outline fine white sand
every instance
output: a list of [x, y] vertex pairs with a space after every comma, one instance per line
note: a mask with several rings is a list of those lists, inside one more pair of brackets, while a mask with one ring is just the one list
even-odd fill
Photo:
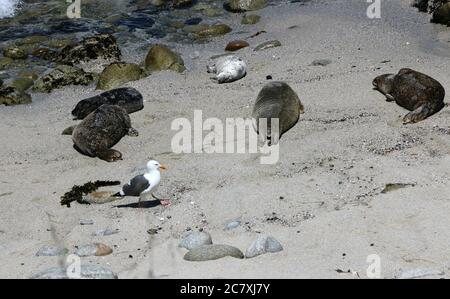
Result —
[[[400, 119], [408, 112], [394, 103], [387, 103], [382, 95], [372, 89], [371, 81], [375, 76], [408, 67], [429, 74], [450, 90], [450, 29], [428, 23], [429, 16], [409, 7], [409, 1], [382, 1], [382, 20], [371, 20], [366, 17], [367, 2], [358, 0], [335, 0], [272, 6], [257, 12], [263, 19], [258, 25], [240, 26], [241, 14], [223, 21], [231, 25], [234, 32], [203, 45], [172, 45], [184, 58], [188, 69], [187, 73], [160, 72], [128, 85], [137, 88], [145, 97], [145, 109], [131, 115], [133, 126], [141, 133], [138, 138], [125, 137], [114, 147], [123, 153], [124, 161], [110, 163], [80, 155], [73, 149], [70, 137], [60, 135], [63, 129], [74, 123], [69, 112], [80, 99], [96, 94], [93, 87], [72, 87], [45, 95], [35, 95], [32, 105], [0, 108], [0, 264], [0, 278], [27, 278], [40, 270], [57, 265], [62, 260], [57, 257], [36, 257], [35, 253], [42, 245], [63, 244], [73, 253], [75, 246], [100, 241], [114, 248], [114, 253], [105, 257], [82, 258], [82, 262], [106, 266], [123, 278], [347, 278], [366, 277], [368, 255], [377, 254], [381, 257], [381, 278], [391, 278], [402, 269], [431, 269], [450, 273], [448, 261], [450, 192], [450, 110], [447, 106], [441, 112], [418, 124], [403, 126]], [[266, 75], [289, 83], [298, 94], [306, 109], [298, 124], [281, 138], [280, 161], [275, 165], [260, 165], [258, 154], [173, 154], [171, 148], [171, 121], [182, 116], [192, 120], [194, 109], [202, 109], [204, 118], [249, 117], [257, 93], [266, 82]], [[98, 179], [128, 181], [151, 156], [167, 166], [157, 195], [173, 200], [172, 206], [141, 209], [119, 206], [136, 202], [132, 199], [100, 205], [81, 205], [75, 202], [70, 209], [59, 204], [60, 197], [74, 185]], [[216, 244], [229, 244], [245, 250], [259, 234], [271, 235], [282, 243], [285, 251], [242, 260], [228, 258], [202, 263], [187, 262], [182, 259], [186, 251], [176, 247], [188, 227], [208, 231]], [[218, 85], [210, 80], [205, 67], [210, 56], [222, 53], [227, 42], [237, 38], [245, 38], [261, 30], [268, 32], [248, 40], [252, 47], [237, 52], [250, 66], [246, 78], [232, 84]], [[282, 47], [259, 52], [251, 50], [258, 44], [274, 39], [281, 41]], [[390, 183], [410, 183], [416, 186], [382, 194], [383, 186]], [[106, 227], [119, 229], [120, 233], [105, 237], [91, 237], [92, 232]], [[233, 231], [224, 231], [224, 224], [236, 218], [242, 219], [242, 225]], [[143, 61], [145, 50], [125, 57], [129, 61]], [[333, 62], [325, 67], [309, 65], [316, 59], [328, 59]], [[81, 227], [79, 219], [93, 219], [94, 225]], [[149, 236], [147, 229], [161, 227], [157, 235]], [[339, 275], [337, 269], [353, 272]]]

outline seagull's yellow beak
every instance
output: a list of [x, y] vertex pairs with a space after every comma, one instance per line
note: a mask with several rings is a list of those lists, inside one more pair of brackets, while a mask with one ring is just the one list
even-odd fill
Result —
[[166, 170], [167, 169], [164, 165], [160, 165], [159, 168], [161, 170]]

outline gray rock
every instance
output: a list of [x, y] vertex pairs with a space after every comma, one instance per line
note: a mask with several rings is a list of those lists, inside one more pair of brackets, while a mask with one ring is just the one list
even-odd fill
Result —
[[283, 250], [283, 248], [281, 244], [274, 238], [269, 236], [260, 236], [250, 245], [251, 246], [247, 249], [245, 254], [246, 258], [251, 258], [264, 254], [269, 253], [273, 253], [278, 252]]
[[212, 244], [212, 239], [209, 233], [205, 232], [189, 232], [180, 243], [179, 247], [185, 248], [189, 250], [199, 247], [203, 245], [208, 245]]
[[[82, 265], [81, 268], [80, 279], [118, 279], [117, 275], [110, 270], [97, 265]], [[66, 268], [58, 267], [53, 267], [55, 268], [50, 268], [42, 271], [36, 274], [31, 277], [33, 279], [69, 279], [66, 272]]]
[[332, 63], [332, 61], [327, 59], [316, 59], [318, 60], [314, 60], [311, 64], [313, 66], [326, 66]]
[[234, 220], [226, 224], [225, 229], [226, 230], [232, 230], [240, 226], [241, 222], [241, 220], [237, 219], [238, 220]]
[[110, 229], [109, 228], [105, 229], [97, 230], [96, 232], [92, 233], [92, 236], [107, 236], [119, 233], [119, 229]]
[[41, 247], [36, 254], [36, 256], [60, 256], [64, 255], [68, 253], [68, 251], [67, 249], [62, 247], [49, 245], [44, 245], [46, 246]]
[[89, 219], [81, 219], [80, 221], [80, 225], [93, 225], [94, 223], [94, 221]]
[[191, 250], [185, 254], [184, 259], [187, 261], [205, 261], [214, 260], [229, 256], [234, 257], [240, 259], [244, 258], [242, 251], [235, 247], [227, 245], [204, 245], [199, 247], [198, 247]]
[[272, 48], [279, 47], [281, 46], [281, 42], [277, 40], [272, 40], [274, 41], [268, 41], [261, 44], [257, 46], [254, 50], [255, 51], [260, 51]]

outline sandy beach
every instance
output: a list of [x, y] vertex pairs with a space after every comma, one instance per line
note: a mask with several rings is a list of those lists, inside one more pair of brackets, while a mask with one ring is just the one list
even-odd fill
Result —
[[[382, 1], [382, 19], [369, 19], [366, 14], [368, 3], [360, 0], [319, 0], [305, 3], [287, 3], [267, 7], [256, 12], [262, 17], [260, 23], [250, 26], [241, 25], [242, 13], [223, 21], [233, 28], [232, 32], [202, 45], [168, 44], [184, 58], [188, 70], [182, 74], [168, 71], [156, 72], [144, 79], [126, 84], [139, 90], [144, 96], [144, 109], [130, 115], [133, 126], [140, 133], [139, 137], [124, 137], [114, 148], [123, 152], [123, 161], [111, 163], [81, 155], [73, 149], [71, 137], [60, 134], [67, 127], [75, 124], [70, 111], [81, 100], [99, 93], [94, 86], [74, 86], [53, 91], [50, 95], [34, 94], [32, 105], [0, 106], [0, 264], [0, 278], [28, 278], [42, 270], [59, 265], [65, 257], [37, 257], [36, 252], [44, 245], [62, 245], [72, 254], [76, 246], [97, 242], [106, 243], [114, 252], [104, 257], [83, 257], [82, 263], [104, 266], [123, 278], [367, 278], [368, 256], [379, 255], [381, 265], [381, 278], [394, 278], [409, 270], [431, 270], [429, 277], [450, 277], [450, 266], [448, 257], [450, 194], [450, 110], [448, 106], [435, 115], [417, 124], [403, 126], [401, 119], [408, 111], [393, 103], [388, 103], [380, 93], [372, 89], [372, 81], [376, 76], [406, 67], [428, 74], [450, 91], [450, 28], [429, 23], [429, 15], [420, 13], [407, 0]], [[221, 119], [251, 116], [254, 101], [269, 75], [275, 80], [285, 81], [296, 91], [305, 108], [298, 124], [280, 139], [280, 161], [274, 165], [259, 164], [259, 154], [173, 154], [170, 142], [177, 131], [170, 130], [172, 121], [178, 118], [193, 119], [194, 110], [202, 110], [203, 119], [213, 117]], [[126, 184], [151, 157], [166, 165], [157, 194], [172, 201], [172, 206], [136, 208], [136, 199], [131, 198], [100, 205], [82, 205], [74, 202], [70, 208], [60, 205], [60, 197], [74, 186], [97, 180], [118, 180]], [[177, 247], [187, 230], [210, 232], [214, 244], [228, 244], [245, 251], [259, 235], [270, 235], [282, 244], [284, 251], [248, 259], [227, 258], [204, 262], [189, 262], [182, 259], [187, 250]], [[248, 63], [248, 75], [237, 82], [219, 85], [211, 80], [206, 68], [211, 56], [223, 53], [226, 44], [233, 39], [246, 39], [251, 45], [236, 53]], [[123, 61], [141, 62], [147, 54], [144, 50], [124, 53]], [[254, 47], [269, 40], [280, 40], [282, 47], [255, 52]], [[92, 232], [105, 228], [118, 229], [118, 234], [93, 238]], [[409, 184], [413, 186], [382, 194], [386, 184]], [[242, 223], [234, 230], [224, 230], [225, 225], [236, 218]], [[331, 60], [327, 66], [312, 66], [312, 62], [319, 59]], [[79, 225], [82, 219], [92, 220], [94, 225]], [[252, 38], [248, 37], [262, 30], [267, 32]], [[158, 229], [158, 234], [150, 235], [147, 230]]]

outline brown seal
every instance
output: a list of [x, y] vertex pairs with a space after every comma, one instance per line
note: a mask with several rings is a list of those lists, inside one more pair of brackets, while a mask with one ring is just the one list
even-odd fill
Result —
[[137, 131], [132, 128], [130, 118], [125, 109], [116, 105], [103, 105], [91, 113], [78, 125], [73, 129], [72, 139], [74, 143], [74, 147], [83, 154], [93, 157], [97, 157], [108, 162], [113, 162], [122, 159], [122, 154], [118, 151], [110, 149], [116, 144], [126, 135], [134, 136], [138, 135]]
[[[304, 112], [304, 108], [297, 95], [287, 83], [274, 81], [265, 85], [258, 95], [254, 106], [252, 115], [254, 128], [264, 142], [268, 141], [269, 145], [276, 144], [281, 136], [295, 125], [298, 121], [300, 114]], [[272, 119], [278, 119], [279, 125], [279, 132], [271, 132], [272, 124]], [[260, 119], [267, 119], [267, 128], [264, 130], [260, 130]]]
[[417, 123], [438, 112], [445, 106], [444, 102], [445, 90], [441, 84], [436, 80], [422, 73], [406, 68], [400, 70], [398, 74], [387, 74], [376, 77], [373, 81], [374, 88], [384, 94], [389, 102], [394, 101], [402, 107], [412, 111], [403, 118], [403, 124], [413, 123]]

